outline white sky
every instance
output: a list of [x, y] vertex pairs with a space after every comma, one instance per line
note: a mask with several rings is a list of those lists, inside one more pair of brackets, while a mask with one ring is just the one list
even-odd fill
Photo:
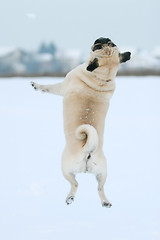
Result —
[[29, 49], [36, 49], [42, 41], [50, 42], [52, 41], [61, 49], [76, 48], [80, 49], [85, 53], [89, 51], [91, 45], [95, 39], [101, 36], [110, 38], [119, 46], [135, 46], [149, 49], [153, 49], [155, 45], [160, 45], [160, 13], [160, 1], [158, 0], [105, 0], [94, 1], [88, 0], [60, 0], [56, 1], [52, 0], [6, 0], [1, 2], [0, 13], [0, 46], [12, 46], [23, 47]]

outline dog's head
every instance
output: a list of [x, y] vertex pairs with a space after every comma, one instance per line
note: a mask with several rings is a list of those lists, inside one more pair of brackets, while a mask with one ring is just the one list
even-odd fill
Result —
[[129, 52], [120, 53], [119, 50], [115, 44], [108, 38], [102, 38], [102, 37], [96, 40], [91, 48], [91, 52], [89, 62], [87, 68], [87, 70], [91, 72], [95, 70], [96, 68], [107, 65], [110, 67], [115, 67], [116, 65], [118, 69], [119, 64], [127, 61], [130, 59], [131, 53]]

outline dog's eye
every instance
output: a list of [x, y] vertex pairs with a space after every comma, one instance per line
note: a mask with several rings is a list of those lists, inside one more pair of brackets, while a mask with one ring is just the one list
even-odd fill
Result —
[[101, 44], [98, 44], [94, 45], [92, 50], [94, 51], [100, 49], [102, 49], [102, 45]]
[[113, 47], [117, 46], [112, 42], [110, 40], [108, 43], [108, 46]]

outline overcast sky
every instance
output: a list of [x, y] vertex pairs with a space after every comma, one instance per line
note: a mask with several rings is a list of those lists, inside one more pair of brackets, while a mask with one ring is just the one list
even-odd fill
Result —
[[135, 46], [149, 49], [153, 49], [155, 45], [160, 45], [160, 0], [55, 0], [6, 0], [1, 1], [0, 14], [0, 46], [12, 46], [23, 47], [27, 49], [36, 49], [42, 41], [50, 42], [52, 41], [61, 49], [80, 49], [85, 53], [89, 51], [91, 45], [95, 39], [101, 36], [110, 38], [119, 46]]

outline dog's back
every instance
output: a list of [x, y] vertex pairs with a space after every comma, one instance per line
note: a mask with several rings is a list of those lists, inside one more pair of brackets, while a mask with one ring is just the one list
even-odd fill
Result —
[[93, 96], [86, 95], [85, 92], [80, 92], [77, 94], [78, 93], [73, 93], [68, 96], [64, 97], [64, 130], [66, 138], [67, 147], [74, 153], [78, 153], [84, 145], [84, 141], [80, 141], [76, 139], [75, 135], [76, 129], [80, 126], [84, 124], [88, 124], [92, 126], [96, 129], [98, 135], [99, 141], [99, 147], [102, 147], [103, 136], [105, 119], [106, 114], [108, 109], [109, 103], [105, 102], [104, 99], [98, 99], [99, 101]]

